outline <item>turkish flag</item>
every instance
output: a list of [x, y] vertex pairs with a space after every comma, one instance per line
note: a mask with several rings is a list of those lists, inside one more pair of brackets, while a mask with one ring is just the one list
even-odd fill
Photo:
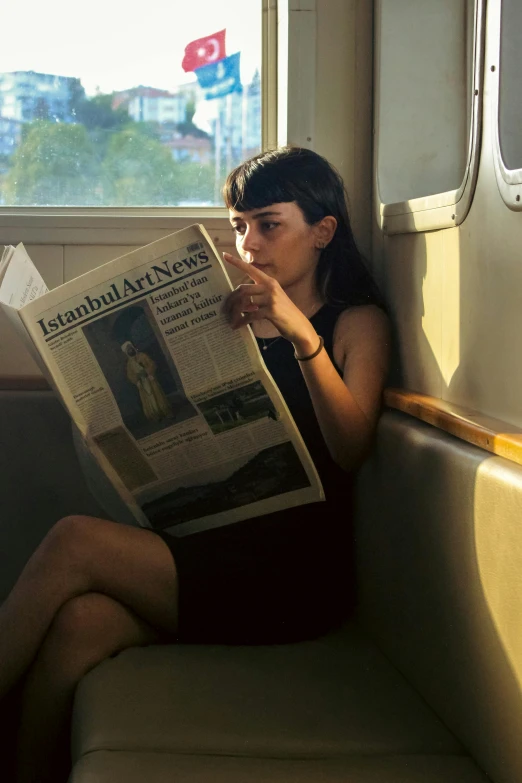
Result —
[[182, 63], [182, 67], [185, 72], [193, 71], [201, 67], [218, 61], [222, 59], [226, 56], [225, 47], [225, 36], [226, 30], [224, 29], [216, 33], [193, 41], [187, 45]]

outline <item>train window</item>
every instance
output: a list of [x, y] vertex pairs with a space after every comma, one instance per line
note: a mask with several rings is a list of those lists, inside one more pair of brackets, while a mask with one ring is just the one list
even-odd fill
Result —
[[0, 52], [0, 205], [7, 207], [221, 207], [220, 190], [225, 174], [241, 160], [259, 151], [262, 145], [262, 0], [244, 0], [240, 8], [229, 0], [195, 0], [189, 3], [148, 0], [146, 11], [138, 4], [93, 0], [80, 11], [64, 0], [49, 0], [45, 3], [3, 3], [0, 13], [1, 28], [12, 32], [4, 38]]
[[379, 198], [381, 226], [389, 233], [437, 228], [461, 222], [469, 210], [478, 162], [477, 150], [480, 118], [481, 41], [484, 9], [482, 0], [418, 0], [414, 3], [404, 0], [378, 0], [376, 11], [376, 181]]
[[493, 24], [497, 23], [499, 49], [496, 61], [490, 63], [490, 76], [492, 83], [492, 111], [496, 177], [502, 197], [508, 206], [516, 211], [522, 209], [522, 136], [520, 131], [522, 120], [522, 103], [519, 86], [522, 55], [520, 44], [522, 25], [522, 6], [519, 0], [503, 0], [494, 4], [492, 12]]

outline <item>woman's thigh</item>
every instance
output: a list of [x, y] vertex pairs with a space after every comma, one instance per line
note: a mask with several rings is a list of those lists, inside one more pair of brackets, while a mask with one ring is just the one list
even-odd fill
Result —
[[130, 609], [111, 597], [98, 593], [85, 593], [66, 602], [58, 612], [50, 628], [32, 670], [43, 666], [47, 681], [54, 679], [48, 673], [53, 670], [57, 671], [59, 679], [76, 681], [99, 662], [129, 647], [142, 646], [172, 641], [167, 634], [159, 632]]
[[[105, 594], [129, 608], [153, 627], [168, 633], [176, 633], [178, 617], [178, 577], [173, 557], [165, 541], [152, 531], [92, 517], [72, 516], [59, 521], [50, 532], [42, 545], [42, 555], [50, 564], [54, 562], [69, 575], [73, 570], [77, 594], [92, 592]], [[56, 573], [56, 579], [60, 578], [62, 574]]]

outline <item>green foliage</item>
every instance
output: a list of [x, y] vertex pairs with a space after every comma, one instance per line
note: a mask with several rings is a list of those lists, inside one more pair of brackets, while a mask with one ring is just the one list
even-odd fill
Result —
[[180, 198], [180, 173], [168, 150], [157, 141], [131, 129], [125, 129], [111, 138], [103, 165], [103, 176], [105, 197], [107, 202], [120, 206], [176, 205]]
[[194, 98], [192, 98], [187, 101], [185, 112], [185, 121], [190, 124], [192, 124], [194, 115], [196, 111], [196, 102]]
[[197, 126], [191, 120], [176, 124], [176, 130], [184, 136], [190, 135], [196, 138], [207, 138], [210, 136], [208, 134]]
[[197, 202], [213, 203], [214, 193], [214, 166], [210, 164], [206, 164], [202, 165], [198, 163], [190, 161], [184, 161], [178, 164], [179, 170], [179, 183], [181, 196], [179, 200], [190, 200]]
[[80, 79], [74, 77], [69, 84], [69, 111], [72, 116], [76, 118], [79, 105], [86, 100], [86, 95]]
[[13, 156], [13, 165], [6, 179], [6, 203], [17, 205], [87, 205], [100, 203], [100, 193], [96, 191], [99, 178], [99, 167], [93, 146], [86, 130], [83, 126], [58, 123], [42, 120], [30, 124], [25, 131], [22, 143]]
[[132, 132], [140, 134], [150, 139], [154, 139], [160, 142], [161, 136], [161, 132], [159, 123], [150, 121], [143, 121], [137, 122], [127, 119], [128, 121], [126, 125], [122, 130], [132, 130]]
[[40, 119], [22, 126], [21, 143], [14, 155], [0, 162], [0, 196], [6, 204], [18, 205], [97, 206], [173, 206], [190, 201], [212, 203], [214, 196], [214, 165], [202, 165], [186, 160], [179, 162], [173, 160], [170, 150], [162, 143], [170, 139], [175, 130], [203, 138], [208, 136], [192, 123], [195, 105], [188, 103], [185, 123], [168, 126], [152, 122], [134, 122], [124, 108], [112, 109], [113, 95], [98, 95], [88, 101], [79, 80], [70, 102], [71, 113], [79, 120], [78, 124], [56, 123], [49, 120], [44, 100], [39, 108]]
[[81, 123], [89, 130], [99, 128], [107, 130], [119, 129], [129, 123], [129, 117], [127, 112], [124, 108], [120, 107], [114, 110], [112, 107], [113, 98], [113, 94], [99, 94], [88, 100], [79, 101], [76, 107], [76, 119]]

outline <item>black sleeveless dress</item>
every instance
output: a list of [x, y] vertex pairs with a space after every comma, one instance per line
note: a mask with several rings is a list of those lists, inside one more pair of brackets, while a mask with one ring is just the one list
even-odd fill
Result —
[[[171, 549], [179, 576], [179, 641], [196, 643], [282, 643], [315, 637], [337, 625], [351, 612], [354, 602], [354, 578], [352, 536], [352, 477], [334, 463], [324, 442], [298, 362], [294, 358], [292, 344], [282, 338], [258, 341], [259, 347], [268, 346], [261, 353], [290, 410], [314, 461], [324, 486], [326, 501], [306, 505], [183, 537], [176, 537], [165, 532], [158, 532]], [[326, 350], [333, 362], [333, 332], [341, 310], [326, 305], [310, 320], [318, 333], [323, 336]]]

